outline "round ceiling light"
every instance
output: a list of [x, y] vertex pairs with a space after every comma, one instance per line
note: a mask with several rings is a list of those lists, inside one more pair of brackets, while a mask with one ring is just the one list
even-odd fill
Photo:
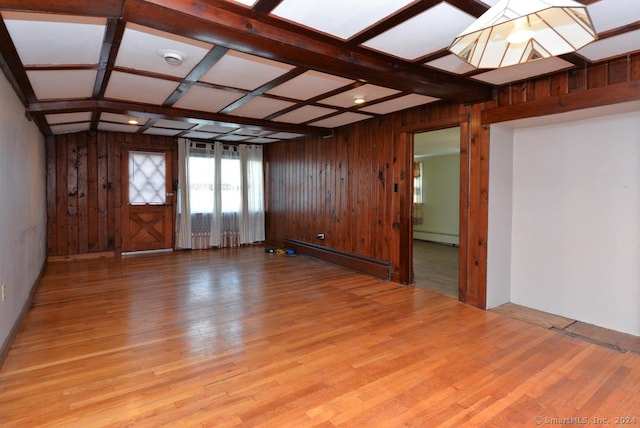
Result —
[[164, 50], [160, 52], [164, 59], [167, 64], [174, 66], [180, 66], [183, 62], [186, 56], [180, 52], [172, 50]]

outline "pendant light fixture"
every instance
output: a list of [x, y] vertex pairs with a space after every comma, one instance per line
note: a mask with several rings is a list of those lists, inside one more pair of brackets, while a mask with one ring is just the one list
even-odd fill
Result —
[[596, 39], [597, 35], [585, 5], [572, 0], [500, 0], [458, 36], [448, 48], [451, 52], [466, 62], [477, 68], [499, 68], [573, 52], [581, 48]]

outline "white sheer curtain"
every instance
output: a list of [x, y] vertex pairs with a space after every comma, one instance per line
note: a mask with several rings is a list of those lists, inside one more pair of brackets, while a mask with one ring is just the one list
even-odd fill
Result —
[[262, 147], [250, 145], [233, 146], [229, 145], [192, 142], [184, 139], [179, 139], [180, 172], [179, 203], [176, 244], [178, 248], [187, 248], [200, 249], [212, 247], [232, 247], [264, 240], [264, 191], [262, 165]]

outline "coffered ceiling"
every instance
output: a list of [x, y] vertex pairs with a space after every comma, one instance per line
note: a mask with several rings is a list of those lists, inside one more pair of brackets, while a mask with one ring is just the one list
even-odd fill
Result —
[[0, 0], [0, 66], [23, 102], [27, 113], [46, 135], [98, 130], [141, 133], [226, 141], [264, 143], [310, 134], [327, 135], [336, 127], [440, 100], [471, 102], [491, 98], [495, 86], [630, 53], [640, 50], [640, 0], [584, 0], [600, 38], [573, 54], [495, 70], [477, 70], [446, 51], [455, 36], [499, 0], [233, 0], [64, 0]]

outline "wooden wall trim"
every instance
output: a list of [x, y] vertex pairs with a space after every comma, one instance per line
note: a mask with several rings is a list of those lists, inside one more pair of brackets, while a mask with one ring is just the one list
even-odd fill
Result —
[[303, 254], [338, 265], [383, 279], [389, 280], [391, 273], [391, 263], [366, 257], [318, 245], [297, 240], [290, 238], [285, 238], [284, 242], [287, 247], [293, 249], [297, 252]]
[[635, 80], [602, 87], [530, 101], [521, 104], [501, 106], [483, 111], [480, 122], [484, 125], [519, 119], [549, 115], [582, 109], [640, 100], [640, 81]]

